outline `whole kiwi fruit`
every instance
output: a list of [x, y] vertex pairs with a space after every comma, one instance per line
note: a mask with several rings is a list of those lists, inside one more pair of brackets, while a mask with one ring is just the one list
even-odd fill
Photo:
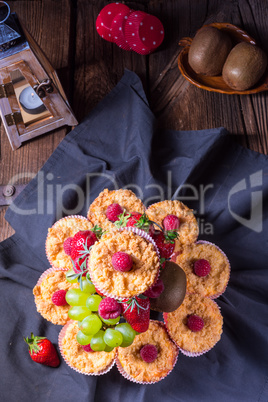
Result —
[[160, 312], [171, 312], [176, 310], [180, 306], [184, 299], [186, 292], [186, 276], [184, 271], [180, 266], [173, 262], [167, 261], [165, 267], [161, 272], [159, 277], [163, 282], [164, 286], [164, 290], [158, 298], [150, 298], [150, 309]]
[[264, 51], [255, 45], [245, 42], [240, 42], [233, 48], [227, 58], [223, 67], [222, 76], [223, 79], [228, 86], [233, 89], [242, 91], [250, 88], [254, 86], [260, 79], [264, 73], [266, 69], [267, 65], [267, 57]]
[[198, 31], [193, 39], [189, 49], [188, 58], [188, 62], [191, 68], [198, 74], [209, 76], [213, 76], [220, 75], [226, 59], [232, 47], [232, 40], [228, 34], [212, 26], [204, 26]]

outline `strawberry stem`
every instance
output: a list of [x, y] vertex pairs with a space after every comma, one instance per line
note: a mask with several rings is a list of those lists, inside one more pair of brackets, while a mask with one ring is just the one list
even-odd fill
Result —
[[125, 209], [124, 209], [123, 213], [118, 216], [118, 220], [114, 222], [115, 225], [118, 229], [122, 227], [126, 227], [128, 219], [131, 217], [131, 214], [127, 213]]
[[24, 338], [24, 341], [27, 343], [30, 353], [31, 354], [35, 352], [36, 354], [40, 350], [40, 346], [39, 348], [38, 343], [42, 340], [47, 338], [44, 337], [34, 336], [32, 332], [30, 338]]
[[95, 233], [98, 239], [100, 239], [105, 232], [100, 226], [96, 225], [90, 230]]

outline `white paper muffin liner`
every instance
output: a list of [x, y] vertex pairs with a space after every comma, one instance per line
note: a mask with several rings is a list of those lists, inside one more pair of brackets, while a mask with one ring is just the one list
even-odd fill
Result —
[[177, 353], [175, 356], [174, 362], [172, 368], [161, 378], [157, 380], [147, 381], [140, 381], [134, 378], [125, 371], [118, 357], [118, 353], [115, 360], [118, 370], [123, 377], [132, 382], [144, 385], [154, 384], [163, 380], [171, 373], [174, 368], [176, 364], [178, 359], [179, 349], [176, 344], [170, 336], [164, 323], [160, 321], [156, 320], [149, 320], [159, 323], [166, 331], [170, 341], [174, 344], [177, 349]]
[[[47, 275], [56, 271], [61, 271], [66, 273], [67, 271], [63, 269], [55, 267], [50, 267], [50, 268], [44, 271], [39, 278], [35, 286], [40, 286]], [[51, 322], [56, 325], [66, 325], [64, 324], [69, 320], [69, 318], [63, 323], [59, 324], [59, 323], [56, 324], [51, 320], [47, 318], [39, 311], [38, 311], [38, 307], [36, 303], [36, 298], [34, 294], [34, 300], [37, 310], [42, 317], [46, 320], [46, 321]]]
[[[65, 335], [66, 331], [68, 327], [73, 321], [74, 320], [69, 320], [64, 326], [61, 330], [58, 337], [58, 342], [60, 353], [66, 364], [72, 369], [81, 374], [91, 376], [99, 376], [108, 373], [112, 368], [115, 364], [115, 362], [116, 356], [107, 366], [107, 367], [101, 370], [94, 372], [85, 372], [77, 368], [70, 363], [63, 352], [62, 341]], [[88, 353], [92, 353], [91, 352], [88, 352]], [[95, 353], [96, 352], [92, 352], [93, 353]]]
[[[155, 285], [159, 277], [160, 273], [160, 255], [159, 250], [156, 244], [150, 235], [146, 232], [140, 229], [132, 227], [128, 227], [124, 228], [121, 228], [117, 231], [121, 232], [125, 231], [132, 232], [152, 243], [158, 256], [159, 261], [159, 265], [157, 275], [156, 273], [155, 279], [153, 283], [148, 289], [144, 290], [144, 292], [149, 289]], [[88, 271], [91, 279], [91, 281], [93, 284], [104, 296], [114, 298], [112, 299], [120, 300], [125, 299], [132, 298], [142, 293], [139, 290], [137, 293], [130, 296], [118, 296], [110, 293], [102, 289], [98, 284], [92, 277], [90, 269], [90, 257], [87, 262]]]
[[228, 263], [228, 279], [225, 286], [221, 292], [218, 292], [213, 295], [208, 296], [209, 298], [214, 299], [215, 299], [222, 295], [225, 291], [227, 287], [228, 283], [230, 279], [231, 270], [231, 266], [228, 258], [224, 252], [215, 244], [211, 242], [203, 240], [199, 240], [194, 244], [208, 244], [214, 246], [219, 252], [223, 254], [226, 259]]
[[51, 267], [43, 272], [39, 278], [36, 284], [36, 285], [40, 285], [47, 275], [53, 272], [57, 271], [61, 271], [66, 272], [66, 270], [64, 269], [59, 268], [55, 267], [51, 266], [53, 267]]
[[[70, 215], [65, 217], [64, 217], [58, 220], [53, 224], [51, 228], [53, 228], [59, 222], [67, 219], [67, 220], [71, 218], [75, 218], [84, 220], [92, 223], [89, 219], [81, 215]], [[45, 248], [46, 256], [49, 262], [53, 267], [54, 263], [51, 258], [48, 252], [47, 247], [47, 243], [49, 236], [49, 232], [48, 232], [45, 243]], [[61, 270], [65, 270], [67, 271], [71, 268], [60, 268]]]
[[[205, 350], [198, 352], [192, 352], [188, 350], [181, 348], [179, 344], [173, 339], [172, 335], [169, 330], [168, 325], [168, 314], [170, 313], [163, 313], [163, 317], [166, 329], [170, 337], [177, 346], [179, 348], [180, 352], [188, 357], [198, 357], [205, 354], [214, 348], [214, 347], [220, 340], [220, 339], [213, 345], [209, 348]], [[211, 300], [216, 306], [220, 312], [220, 306], [213, 300]], [[207, 297], [205, 298], [212, 299], [208, 297]]]

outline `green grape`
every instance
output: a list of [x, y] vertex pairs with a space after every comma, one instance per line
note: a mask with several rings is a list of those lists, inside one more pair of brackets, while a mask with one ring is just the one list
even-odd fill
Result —
[[77, 282], [77, 278], [74, 278], [73, 280], [72, 276], [76, 274], [75, 273], [73, 269], [71, 269], [67, 271], [65, 277], [66, 275], [66, 280], [70, 283], [75, 283]]
[[78, 321], [77, 323], [79, 328], [80, 329], [82, 321]]
[[90, 342], [92, 338], [92, 336], [85, 335], [82, 331], [79, 331], [77, 334], [76, 338], [78, 343], [82, 345], [88, 345]]
[[101, 319], [106, 325], [111, 326], [115, 325], [119, 322], [120, 318], [120, 316], [116, 317], [118, 318], [112, 319], [105, 319], [101, 317], [100, 317]]
[[86, 305], [86, 301], [88, 297], [88, 294], [84, 293], [79, 289], [69, 289], [66, 294], [66, 300], [69, 305], [74, 306], [84, 306]]
[[106, 346], [104, 350], [106, 352], [111, 352], [114, 348], [107, 345]]
[[95, 293], [96, 289], [95, 291], [95, 286], [91, 283], [89, 283], [86, 279], [82, 279], [82, 290], [84, 293], [91, 294]]
[[118, 331], [114, 329], [110, 328], [108, 328], [105, 332], [104, 336], [104, 340], [107, 345], [111, 347], [116, 347], [121, 345], [123, 341], [123, 335]]
[[82, 323], [80, 328], [82, 332], [86, 335], [93, 335], [97, 333], [101, 328], [102, 327], [102, 323], [100, 319], [97, 315], [93, 314], [91, 314], [83, 319]]
[[91, 314], [91, 311], [85, 306], [74, 306], [69, 309], [68, 314], [69, 318], [74, 320], [81, 321], [86, 317]]
[[86, 305], [91, 311], [98, 311], [98, 309], [99, 305], [102, 300], [102, 298], [101, 296], [96, 294], [97, 295], [92, 295], [87, 298]]
[[96, 334], [92, 336], [91, 340], [90, 345], [92, 349], [92, 350], [97, 351], [104, 351], [106, 347], [106, 343], [105, 343], [103, 338], [104, 336], [104, 332], [105, 331], [101, 330], [96, 333]]
[[130, 324], [126, 323], [119, 323], [115, 328], [115, 330], [120, 332], [121, 333], [123, 337], [123, 341], [120, 346], [122, 347], [126, 347], [131, 345], [133, 342], [136, 335], [136, 331], [132, 328]]

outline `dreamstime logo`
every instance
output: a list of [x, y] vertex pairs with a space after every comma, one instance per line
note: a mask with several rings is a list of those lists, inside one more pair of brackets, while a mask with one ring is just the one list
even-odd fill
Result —
[[[228, 197], [228, 207], [229, 211], [233, 218], [244, 226], [258, 233], [262, 232], [263, 226], [263, 194], [262, 190], [251, 191], [250, 196], [251, 194], [250, 217], [248, 219], [237, 214], [231, 208], [231, 198], [235, 195], [239, 193], [248, 189], [246, 179], [242, 179], [242, 180], [235, 184], [230, 191]], [[250, 189], [254, 189], [263, 185], [263, 171], [261, 170], [249, 176], [249, 185]]]

